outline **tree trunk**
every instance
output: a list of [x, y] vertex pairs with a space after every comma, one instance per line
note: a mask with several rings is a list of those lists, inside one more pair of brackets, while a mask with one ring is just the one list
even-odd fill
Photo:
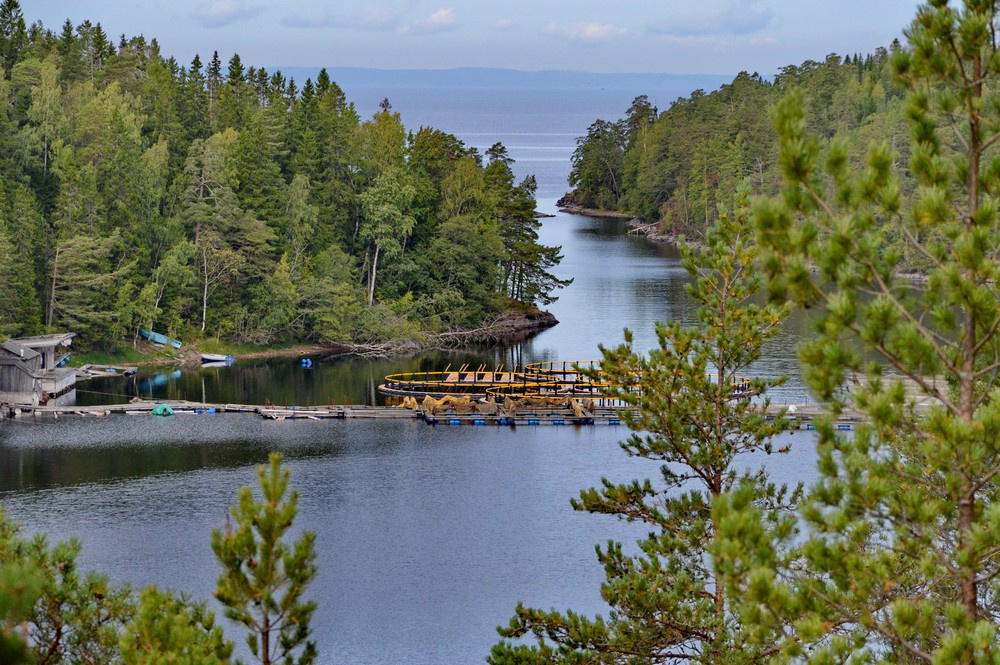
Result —
[[207, 251], [203, 249], [203, 266], [202, 264], [204, 278], [203, 293], [203, 311], [201, 331], [204, 334], [206, 328], [207, 308], [207, 302], [209, 283], [209, 279], [207, 263]]
[[53, 324], [56, 294], [56, 287], [58, 275], [58, 262], [60, 250], [57, 246], [54, 258], [52, 272], [50, 298], [46, 322], [46, 326], [50, 328]]
[[374, 255], [372, 261], [369, 283], [369, 291], [368, 304], [369, 306], [373, 305], [377, 267], [379, 252], [380, 247], [376, 244]]

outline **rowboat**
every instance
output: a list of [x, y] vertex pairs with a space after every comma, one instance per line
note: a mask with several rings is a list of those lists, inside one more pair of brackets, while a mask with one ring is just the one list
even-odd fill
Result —
[[145, 329], [139, 329], [139, 335], [153, 343], [163, 345], [169, 345], [176, 349], [180, 349], [182, 345], [180, 341], [166, 336], [162, 334]]
[[230, 355], [222, 354], [200, 353], [202, 363], [224, 363], [227, 365], [231, 364], [235, 362], [235, 358]]

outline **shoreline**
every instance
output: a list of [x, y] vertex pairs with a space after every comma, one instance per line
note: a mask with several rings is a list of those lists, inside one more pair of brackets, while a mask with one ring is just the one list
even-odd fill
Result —
[[658, 232], [658, 222], [644, 222], [634, 215], [629, 213], [588, 208], [574, 203], [565, 196], [557, 201], [558, 209], [562, 212], [595, 218], [615, 219], [628, 220], [629, 234], [641, 236], [651, 241], [663, 243], [673, 246], [679, 246], [679, 239], [672, 234], [662, 234]]
[[568, 201], [564, 198], [558, 200], [556, 204], [559, 211], [564, 213], [575, 214], [583, 216], [599, 218], [630, 219], [635, 219], [633, 214], [615, 211], [608, 211], [585, 207]]
[[[312, 343], [297, 344], [284, 348], [262, 349], [232, 353], [237, 359], [252, 359], [333, 355], [373, 358], [402, 357], [436, 349], [454, 349], [469, 345], [522, 341], [531, 336], [558, 324], [558, 320], [549, 311], [536, 311], [526, 312], [507, 312], [499, 315], [475, 329], [424, 334], [420, 339], [404, 340], [393, 340], [372, 344]], [[174, 356], [150, 356], [138, 361], [131, 359], [110, 363], [146, 367], [199, 365], [201, 361], [201, 351], [196, 344], [187, 345]], [[147, 343], [134, 348], [142, 348], [154, 353], [162, 353], [162, 350]]]
[[[628, 219], [629, 234], [640, 236], [651, 242], [663, 243], [673, 247], [680, 247], [679, 237], [672, 234], [662, 234], [658, 232], [658, 222], [644, 222], [631, 214], [586, 208], [567, 202], [563, 205], [565, 198], [557, 202], [560, 211], [596, 218]], [[895, 274], [897, 278], [918, 284], [926, 284], [929, 280], [928, 275], [909, 269], [899, 269]], [[704, 247], [703, 243], [695, 240], [685, 239], [687, 245], [695, 247]], [[811, 271], [817, 271], [814, 266]]]

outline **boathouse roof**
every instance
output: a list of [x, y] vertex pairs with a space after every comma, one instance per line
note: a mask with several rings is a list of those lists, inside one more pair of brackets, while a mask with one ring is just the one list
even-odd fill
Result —
[[76, 333], [60, 333], [54, 334], [14, 338], [15, 339], [9, 340], [31, 349], [50, 348], [58, 346], [69, 346]]
[[[24, 345], [13, 339], [9, 339], [0, 346], [8, 355], [6, 357], [9, 361], [13, 355], [13, 359], [30, 360], [36, 358], [41, 354], [29, 347]], [[0, 354], [0, 360], [2, 360], [6, 354]]]

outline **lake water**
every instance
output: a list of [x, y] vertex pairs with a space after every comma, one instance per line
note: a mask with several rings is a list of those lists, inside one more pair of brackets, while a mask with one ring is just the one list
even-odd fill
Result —
[[[76, 535], [83, 541], [82, 565], [138, 585], [153, 583], [209, 599], [218, 571], [209, 546], [211, 528], [221, 526], [238, 488], [255, 481], [254, 468], [274, 449], [286, 454], [301, 501], [297, 527], [316, 531], [319, 573], [309, 593], [320, 605], [313, 624], [323, 664], [460, 664], [481, 662], [497, 638], [494, 627], [507, 622], [517, 602], [594, 614], [605, 610], [598, 589], [603, 575], [592, 546], [614, 537], [630, 543], [643, 531], [612, 519], [575, 513], [568, 500], [603, 476], [620, 481], [657, 475], [657, 465], [627, 457], [616, 444], [628, 430], [612, 427], [487, 428], [433, 427], [414, 422], [265, 421], [250, 415], [191, 416], [160, 419], [119, 417], [0, 423], [0, 501], [30, 531], [41, 530], [58, 539]], [[132, 379], [112, 379], [80, 385], [79, 401], [98, 404], [133, 395], [258, 403], [264, 399], [287, 404], [372, 403], [376, 384], [389, 372], [439, 369], [445, 365], [597, 358], [598, 343], [618, 344], [625, 326], [634, 330], [637, 349], [655, 345], [654, 321], [668, 319], [692, 322], [693, 309], [684, 292], [686, 277], [673, 250], [625, 235], [622, 222], [560, 214], [543, 222], [542, 242], [562, 245], [566, 258], [557, 273], [576, 278], [550, 309], [563, 323], [514, 348], [426, 354], [412, 358], [378, 361], [316, 357], [309, 371], [292, 358], [239, 364], [227, 369], [146, 372]], [[590, 91], [554, 94], [483, 91], [471, 93], [402, 89], [371, 94], [375, 101], [388, 94], [408, 126], [431, 125], [454, 133], [470, 144], [486, 148], [498, 139], [508, 145], [519, 173], [538, 174], [541, 211], [555, 213], [555, 199], [563, 193], [575, 139], [595, 117], [613, 118], [627, 107], [631, 92], [612, 104]], [[805, 320], [795, 319], [785, 326], [756, 371], [793, 377], [776, 395], [777, 401], [803, 401], [806, 394], [797, 376], [793, 346], [807, 330]], [[790, 435], [791, 454], [746, 460], [749, 465], [765, 463], [781, 481], [811, 480], [814, 466], [809, 436]], [[349, 97], [361, 101], [361, 92], [348, 90]]]

